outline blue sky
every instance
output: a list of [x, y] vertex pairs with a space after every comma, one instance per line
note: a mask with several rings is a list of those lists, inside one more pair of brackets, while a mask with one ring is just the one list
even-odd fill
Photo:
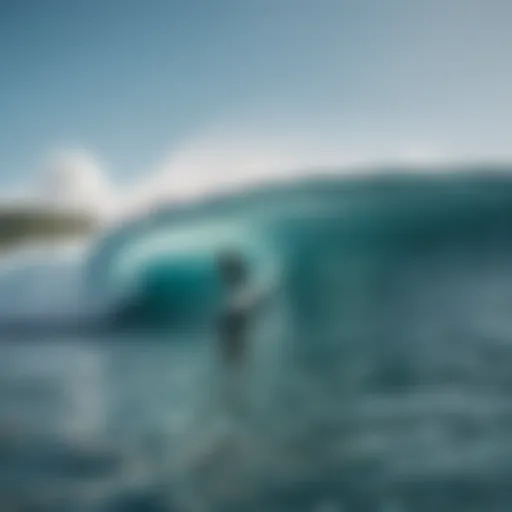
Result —
[[38, 171], [47, 153], [69, 147], [82, 147], [106, 161], [111, 178], [118, 182], [142, 175], [195, 138], [203, 139], [220, 128], [227, 145], [231, 137], [264, 138], [276, 146], [295, 140], [297, 147], [310, 146], [312, 152], [335, 152], [338, 146], [372, 152], [418, 144], [457, 156], [506, 158], [512, 155], [512, 109], [511, 2], [493, 0], [179, 0], [0, 0], [0, 185], [22, 182]]

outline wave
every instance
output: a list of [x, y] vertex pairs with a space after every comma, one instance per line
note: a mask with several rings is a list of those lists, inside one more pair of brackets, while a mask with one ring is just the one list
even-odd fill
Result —
[[[388, 270], [443, 246], [447, 250], [459, 246], [471, 252], [472, 248], [509, 243], [512, 206], [512, 179], [500, 169], [477, 169], [470, 172], [429, 175], [396, 173], [358, 178], [307, 179], [262, 187], [193, 204], [166, 207], [108, 233], [96, 246], [87, 265], [92, 292], [138, 304], [141, 312], [160, 308], [170, 320], [186, 315], [187, 308], [206, 309], [215, 299], [215, 254], [227, 247], [238, 249], [251, 262], [255, 280], [279, 274], [279, 286], [295, 309], [300, 305], [311, 314], [314, 307], [307, 302], [313, 296], [323, 295], [321, 281], [324, 273], [345, 273], [355, 258], [361, 260], [371, 254], [376, 266], [386, 260]], [[182, 309], [177, 315], [171, 315], [177, 301]], [[184, 290], [190, 290], [190, 299], [185, 301]]]
[[251, 265], [254, 281], [273, 280], [283, 323], [302, 333], [308, 330], [324, 330], [333, 298], [353, 293], [342, 277], [352, 273], [352, 281], [368, 279], [381, 281], [399, 279], [418, 257], [428, 262], [429, 254], [458, 252], [462, 259], [509, 248], [512, 205], [512, 180], [506, 168], [474, 168], [461, 172], [427, 173], [383, 172], [373, 175], [313, 178], [270, 184], [193, 203], [164, 206], [153, 212], [108, 229], [99, 239], [57, 251], [51, 249], [25, 250], [3, 258], [0, 270], [0, 330], [37, 331], [37, 322], [31, 322], [30, 317], [36, 315], [39, 322], [46, 314], [45, 329], [56, 330], [61, 316], [63, 334], [73, 330], [96, 332], [140, 326], [148, 329], [206, 325], [220, 299], [220, 287], [215, 265], [216, 255], [227, 247], [239, 250]]
[[[85, 425], [107, 442], [104, 454], [62, 454], [65, 448], [42, 443], [53, 460], [55, 477], [85, 470], [114, 476], [95, 495], [100, 503], [107, 496], [124, 495], [118, 509], [128, 510], [128, 502], [155, 508], [162, 494], [177, 505], [219, 510], [307, 510], [338, 507], [353, 511], [408, 510], [509, 510], [509, 495], [512, 339], [512, 178], [501, 170], [483, 169], [463, 173], [409, 176], [397, 173], [376, 177], [304, 180], [265, 187], [194, 204], [171, 206], [111, 230], [79, 256], [56, 262], [51, 255], [8, 269], [0, 280], [0, 311], [7, 307], [14, 290], [53, 289], [57, 296], [41, 302], [41, 318], [54, 318], [59, 309], [69, 319], [73, 303], [92, 313], [113, 314], [116, 320], [101, 332], [99, 344], [88, 334], [75, 343], [56, 344], [54, 335], [38, 346], [2, 345], [2, 376], [11, 371], [26, 396], [28, 376], [39, 372], [34, 390], [43, 392], [45, 379], [58, 374], [57, 389], [76, 394], [70, 404], [46, 412], [48, 427]], [[276, 295], [256, 331], [248, 395], [252, 413], [232, 429], [231, 442], [217, 442], [224, 418], [212, 392], [220, 377], [213, 358], [209, 317], [202, 314], [219, 299], [214, 260], [218, 250], [232, 245], [247, 253], [256, 279], [274, 278]], [[138, 323], [146, 328], [136, 344], [113, 344], [115, 330]], [[157, 454], [145, 468], [128, 466], [123, 457], [145, 443], [143, 452]], [[175, 325], [202, 330], [196, 338], [171, 332]], [[77, 486], [69, 475], [70, 510], [77, 510]], [[198, 468], [193, 458], [203, 443], [209, 449]], [[37, 468], [49, 479], [46, 461], [41, 455]], [[169, 334], [150, 336], [162, 324]], [[40, 406], [45, 400], [38, 394], [30, 399]], [[25, 489], [36, 489], [20, 476]], [[125, 481], [141, 483], [135, 491]], [[10, 292], [1, 292], [12, 277]], [[130, 450], [121, 447], [126, 435]], [[30, 421], [42, 429], [42, 420]]]

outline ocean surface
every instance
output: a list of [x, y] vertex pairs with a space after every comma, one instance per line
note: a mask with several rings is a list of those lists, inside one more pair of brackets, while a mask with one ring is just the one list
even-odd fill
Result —
[[[81, 247], [26, 249], [2, 257], [0, 269], [0, 511], [77, 512], [148, 511], [389, 512], [498, 512], [512, 510], [512, 178], [506, 169], [481, 169], [452, 173], [414, 174], [387, 173], [373, 177], [312, 179], [269, 186], [181, 206], [168, 206], [113, 228]], [[249, 360], [239, 381], [229, 381], [216, 353], [215, 310], [223, 299], [214, 259], [225, 248], [238, 250], [249, 262], [254, 286], [265, 285], [270, 299], [255, 319]], [[243, 407], [233, 410], [226, 405], [224, 391], [231, 384], [244, 396]]]

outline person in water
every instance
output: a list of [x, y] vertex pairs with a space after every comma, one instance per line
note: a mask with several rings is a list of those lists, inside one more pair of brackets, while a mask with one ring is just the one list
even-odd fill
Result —
[[227, 392], [230, 398], [238, 401], [241, 385], [240, 381], [243, 377], [250, 347], [250, 337], [254, 326], [255, 318], [266, 295], [259, 291], [251, 283], [249, 267], [242, 255], [234, 251], [225, 251], [218, 256], [218, 267], [220, 276], [225, 288], [225, 297], [218, 321], [218, 345], [223, 369], [226, 373], [229, 380]]

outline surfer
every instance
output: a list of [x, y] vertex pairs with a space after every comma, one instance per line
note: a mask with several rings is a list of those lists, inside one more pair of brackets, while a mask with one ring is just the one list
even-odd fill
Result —
[[250, 283], [249, 268], [242, 255], [234, 251], [225, 251], [219, 255], [217, 263], [220, 276], [226, 288], [226, 297], [219, 316], [218, 327], [218, 344], [222, 365], [228, 379], [228, 397], [237, 401], [241, 386], [241, 381], [248, 356], [249, 342], [254, 320], [266, 294], [261, 293]]
[[[247, 430], [236, 428], [240, 420], [246, 420], [246, 397], [244, 381], [247, 360], [249, 355], [250, 341], [256, 321], [256, 317], [263, 303], [267, 299], [269, 288], [264, 291], [260, 286], [256, 286], [247, 261], [238, 251], [227, 249], [215, 256], [215, 269], [220, 279], [224, 297], [216, 314], [216, 348], [220, 361], [220, 414], [213, 423], [209, 420], [206, 436], [200, 440], [196, 438], [190, 444], [193, 448], [192, 454], [187, 450], [183, 457], [179, 457], [176, 467], [182, 472], [186, 468], [202, 478], [224, 478], [223, 474], [216, 471], [216, 462], [235, 456], [243, 442], [243, 434]], [[271, 281], [273, 290], [275, 281]], [[214, 474], [209, 473], [213, 468]], [[242, 433], [242, 438], [237, 436]]]

